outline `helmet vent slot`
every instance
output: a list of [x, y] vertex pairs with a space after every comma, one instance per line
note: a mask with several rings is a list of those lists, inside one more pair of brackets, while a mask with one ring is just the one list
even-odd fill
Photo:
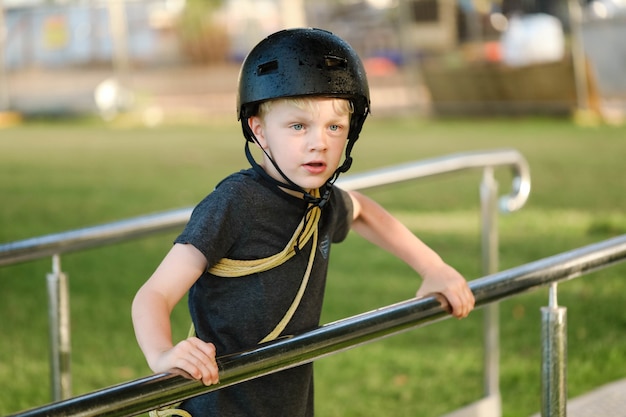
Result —
[[277, 60], [273, 60], [259, 65], [257, 68], [257, 74], [260, 76], [275, 72], [278, 68], [278, 62]]
[[326, 56], [325, 57], [325, 66], [330, 69], [335, 69], [346, 70], [348, 66], [348, 62], [347, 59], [335, 56], [332, 56], [328, 55]]

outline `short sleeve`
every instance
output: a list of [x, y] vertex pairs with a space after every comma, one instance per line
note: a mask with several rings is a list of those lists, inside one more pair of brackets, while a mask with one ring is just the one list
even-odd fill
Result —
[[353, 215], [353, 209], [354, 211], [352, 200], [348, 192], [335, 186], [331, 195], [331, 203], [333, 207], [333, 217], [332, 221], [335, 223], [334, 232], [332, 236], [332, 242], [337, 243], [342, 242], [347, 236], [352, 225]]

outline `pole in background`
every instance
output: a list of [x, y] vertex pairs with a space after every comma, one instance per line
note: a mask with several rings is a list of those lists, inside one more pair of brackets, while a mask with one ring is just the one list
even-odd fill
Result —
[[3, 0], [0, 0], [0, 113], [8, 110], [10, 105], [9, 100], [8, 83], [5, 65], [5, 54], [7, 39], [7, 30], [5, 20]]
[[113, 65], [116, 77], [122, 85], [128, 85], [130, 74], [130, 62], [128, 50], [128, 34], [125, 4], [125, 0], [109, 0], [108, 4], [109, 10], [110, 27], [113, 46]]
[[574, 115], [576, 122], [583, 125], [592, 125], [596, 123], [598, 116], [590, 106], [590, 98], [588, 82], [587, 64], [582, 37], [582, 7], [579, 0], [568, 0], [567, 3], [568, 8], [571, 37], [571, 50], [575, 83], [575, 88], [577, 99], [577, 108]]
[[15, 111], [11, 111], [11, 104], [6, 61], [6, 54], [8, 39], [8, 27], [6, 23], [4, 1], [0, 0], [0, 128], [17, 124], [21, 121], [21, 115]]
[[132, 103], [133, 99], [131, 85], [131, 70], [130, 59], [128, 49], [128, 32], [125, 0], [108, 0], [109, 22], [113, 51], [112, 61], [114, 73], [114, 76], [107, 79], [98, 84], [94, 92], [94, 98], [101, 115], [105, 120], [109, 120], [113, 118], [121, 111], [128, 110]]

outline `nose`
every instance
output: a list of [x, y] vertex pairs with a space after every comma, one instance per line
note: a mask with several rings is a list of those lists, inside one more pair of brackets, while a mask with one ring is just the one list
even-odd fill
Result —
[[315, 129], [311, 131], [309, 136], [309, 140], [308, 144], [311, 151], [323, 151], [327, 149], [328, 145], [328, 140], [327, 135], [324, 129]]

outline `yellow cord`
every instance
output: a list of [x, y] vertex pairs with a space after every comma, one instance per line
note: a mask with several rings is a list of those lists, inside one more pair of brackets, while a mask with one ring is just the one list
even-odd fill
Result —
[[[263, 339], [258, 343], [264, 343], [276, 339], [287, 325], [293, 316], [303, 296], [309, 279], [315, 255], [318, 235], [316, 228], [313, 234], [313, 244], [309, 258], [309, 261], [305, 273], [298, 291], [291, 305], [281, 320], [277, 325], [272, 332], [271, 332]], [[314, 209], [320, 211], [319, 206]]]
[[[321, 209], [315, 205], [308, 213], [307, 218], [303, 218], [295, 231], [293, 236], [281, 252], [265, 258], [252, 260], [234, 260], [226, 258], [222, 259], [208, 270], [211, 274], [222, 277], [239, 277], [269, 270], [284, 263], [296, 254], [296, 245], [300, 250], [305, 246], [313, 235], [317, 233], [317, 227], [321, 213]], [[315, 196], [319, 196], [319, 190], [317, 192]], [[301, 234], [303, 227], [305, 231]], [[298, 241], [301, 236], [302, 240]]]
[[[315, 256], [318, 234], [318, 225], [322, 210], [317, 206], [311, 206], [296, 229], [292, 237], [281, 252], [266, 258], [254, 260], [235, 260], [224, 258], [208, 270], [211, 274], [222, 277], [238, 277], [269, 270], [284, 263], [296, 254], [296, 247], [301, 250], [312, 237], [313, 242], [307, 268], [298, 291], [290, 307], [275, 328], [258, 343], [264, 343], [276, 339], [287, 325], [293, 316], [302, 298], [307, 285]], [[320, 194], [318, 188], [311, 195], [319, 198]]]
[[177, 408], [180, 404], [180, 403], [168, 407], [159, 409], [153, 410], [149, 412], [150, 417], [167, 417], [171, 416], [188, 417], [192, 417], [190, 413], [184, 410]]
[[[304, 294], [310, 275], [315, 256], [318, 237], [318, 225], [321, 215], [321, 208], [317, 206], [312, 206], [298, 226], [289, 242], [281, 252], [266, 258], [254, 260], [235, 260], [224, 258], [208, 270], [211, 274], [222, 277], [239, 277], [255, 273], [266, 271], [282, 264], [291, 258], [296, 254], [296, 246], [301, 249], [313, 238], [312, 248], [309, 257], [307, 268], [297, 293], [291, 305], [284, 316], [272, 331], [258, 343], [264, 343], [276, 339], [287, 325], [293, 316]], [[189, 412], [177, 408], [180, 403], [170, 406], [150, 411], [150, 417], [167, 417], [171, 416], [192, 417]], [[188, 335], [190, 337], [195, 336], [195, 328], [192, 322]], [[319, 190], [314, 190], [312, 196], [320, 198]]]

